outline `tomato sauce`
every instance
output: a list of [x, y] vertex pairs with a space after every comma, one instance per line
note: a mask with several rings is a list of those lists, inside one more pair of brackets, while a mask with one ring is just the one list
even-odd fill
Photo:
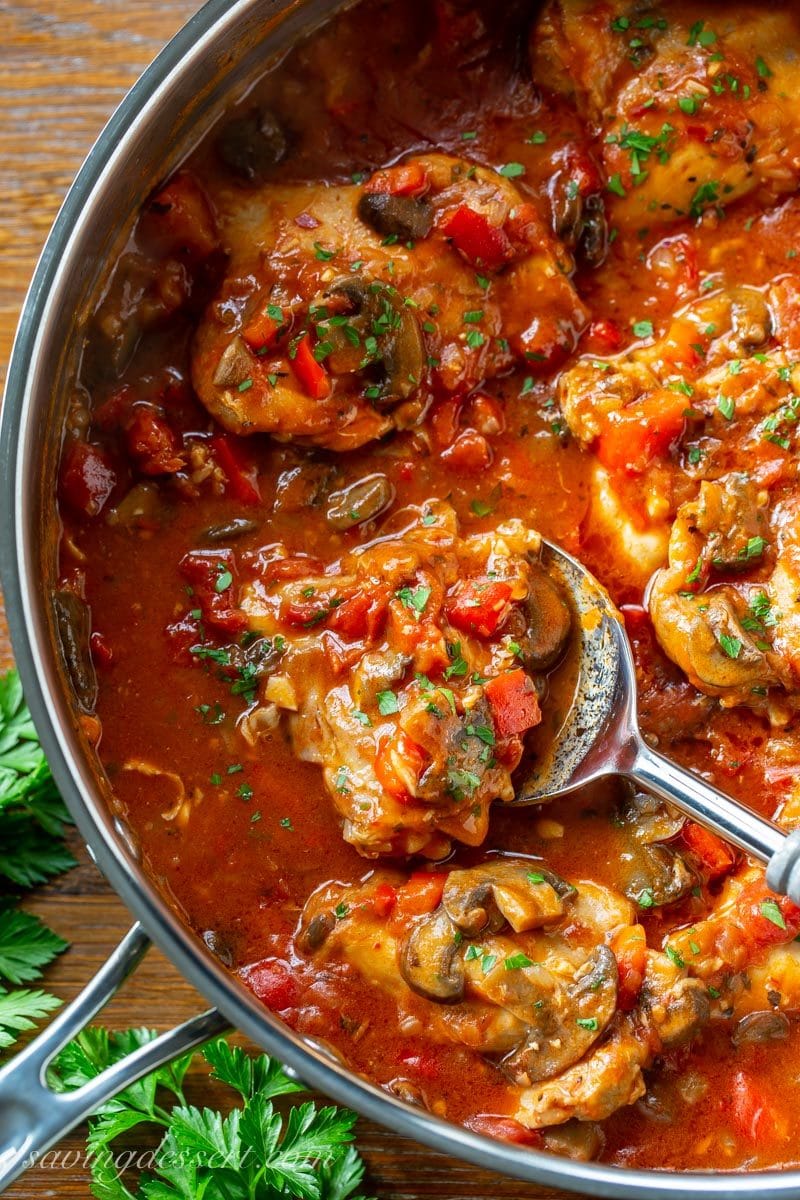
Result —
[[[651, 565], [625, 544], [633, 534], [661, 537], [655, 565], [665, 565], [668, 528], [699, 485], [684, 412], [695, 401], [683, 393], [669, 418], [662, 398], [637, 426], [588, 442], [570, 429], [558, 375], [581, 361], [611, 359], [668, 328], [677, 310], [724, 285], [764, 289], [777, 277], [793, 281], [800, 210], [791, 195], [765, 198], [763, 186], [671, 220], [615, 220], [615, 204], [632, 193], [630, 152], [617, 175], [596, 117], [529, 65], [529, 6], [365, 0], [303, 42], [259, 79], [237, 109], [227, 113], [183, 165], [198, 189], [156, 194], [127, 247], [128, 274], [113, 276], [88, 333], [80, 386], [69, 412], [60, 485], [62, 588], [89, 606], [97, 693], [85, 701], [99, 721], [98, 757], [113, 789], [114, 805], [142, 849], [146, 869], [183, 918], [230, 970], [293, 1027], [332, 1044], [356, 1070], [386, 1085], [400, 1076], [421, 1087], [431, 1110], [455, 1121], [515, 1111], [507, 1077], [475, 1049], [404, 1032], [393, 998], [343, 962], [316, 967], [294, 942], [308, 896], [328, 881], [358, 882], [375, 867], [346, 842], [317, 765], [298, 759], [283, 725], [253, 746], [242, 735], [241, 718], [254, 697], [189, 649], [197, 640], [196, 593], [246, 583], [266, 546], [329, 563], [381, 534], [379, 517], [336, 530], [325, 517], [329, 494], [375, 473], [384, 476], [396, 508], [447, 498], [464, 534], [489, 533], [513, 517], [578, 555], [623, 607], [638, 661], [642, 729], [671, 756], [769, 817], [791, 802], [800, 753], [791, 717], [776, 727], [765, 710], [724, 704], [691, 683], [660, 646], [644, 604]], [[240, 145], [254, 113], [271, 113], [270, 136], [287, 144], [264, 171], [265, 186], [361, 184], [380, 168], [433, 152], [464, 158], [511, 180], [571, 245], [563, 265], [588, 316], [571, 343], [543, 365], [539, 353], [474, 386], [435, 390], [415, 422], [345, 452], [256, 435], [233, 438], [201, 405], [191, 379], [192, 337], [226, 272], [226, 255], [212, 228], [222, 210], [252, 201], [256, 166]], [[720, 1012], [692, 1043], [658, 1057], [646, 1073], [647, 1094], [604, 1121], [604, 1162], [641, 1167], [736, 1170], [798, 1164], [800, 1039], [789, 996], [783, 1041], [732, 1042], [733, 1021]], [[554, 805], [513, 812], [496, 803], [482, 850], [456, 846], [447, 865], [471, 863], [486, 850], [532, 856], [566, 877], [621, 889], [632, 847], [618, 814], [626, 792], [610, 782]], [[737, 859], [712, 849], [695, 886], [674, 903], [637, 912], [651, 946], [712, 913]], [[721, 469], [758, 469], [779, 504], [791, 498], [794, 450], [763, 439], [754, 446], [734, 429], [713, 435]], [[605, 206], [604, 250], [576, 243], [573, 210], [579, 194]], [[724, 41], [718, 7], [666, 3], [653, 10], [659, 20], [690, 23]], [[594, 469], [600, 460], [618, 499], [617, 517], [600, 519]], [[633, 38], [622, 6], [596, 4], [594, 17], [616, 37]], [[202, 586], [179, 565], [198, 548], [211, 555], [217, 580]], [[698, 106], [695, 141], [704, 147], [713, 133], [691, 92], [672, 124]], [[219, 627], [239, 637], [238, 607], [218, 600]], [[556, 673], [550, 683], [551, 722], [569, 700]], [[740, 78], [769, 83], [776, 63], [741, 67]], [[250, 335], [268, 346], [281, 316]], [[169, 204], [178, 235], [158, 225]], [[784, 327], [798, 291], [785, 288]], [[326, 388], [323, 369], [306, 386]], [[642, 156], [654, 171], [658, 147]]]

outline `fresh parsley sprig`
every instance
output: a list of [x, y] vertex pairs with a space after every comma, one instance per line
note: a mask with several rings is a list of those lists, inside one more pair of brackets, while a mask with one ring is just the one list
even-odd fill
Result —
[[[0, 677], [0, 876], [16, 888], [29, 888], [75, 865], [62, 839], [69, 816], [58, 794], [24, 699], [18, 673], [11, 671]], [[61, 1004], [57, 998], [42, 990], [17, 987], [40, 979], [42, 969], [67, 947], [67, 943], [32, 914], [13, 908], [15, 896], [0, 898], [0, 1049], [6, 1049]], [[10, 991], [5, 984], [15, 985]]]
[[[254, 1058], [222, 1039], [207, 1045], [201, 1053], [213, 1076], [237, 1092], [242, 1104], [225, 1116], [214, 1110], [188, 1105], [182, 1083], [194, 1055], [188, 1055], [153, 1073], [110, 1100], [89, 1122], [89, 1145], [93, 1193], [99, 1200], [177, 1200], [197, 1197], [206, 1200], [272, 1200], [295, 1197], [299, 1200], [364, 1200], [354, 1195], [363, 1180], [364, 1166], [352, 1144], [355, 1113], [334, 1107], [318, 1107], [310, 1100], [290, 1109], [286, 1118], [272, 1104], [277, 1097], [302, 1090], [265, 1054]], [[69, 1090], [87, 1083], [107, 1067], [157, 1035], [149, 1030], [131, 1030], [117, 1034], [95, 1028], [85, 1031], [56, 1058], [49, 1081], [56, 1090]], [[153, 1156], [154, 1172], [142, 1174], [134, 1192], [120, 1176], [114, 1157], [113, 1141], [141, 1125], [163, 1129], [163, 1137]], [[178, 1102], [167, 1108], [161, 1101], [166, 1091]]]

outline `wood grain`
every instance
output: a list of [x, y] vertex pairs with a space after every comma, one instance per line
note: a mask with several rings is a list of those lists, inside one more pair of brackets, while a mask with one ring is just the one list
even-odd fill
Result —
[[[162, 45], [198, 6], [191, 0], [0, 0], [0, 41], [4, 65], [0, 85], [0, 303], [0, 384], [4, 379], [13, 333], [33, 267], [70, 181], [117, 102]], [[72, 943], [71, 948], [48, 973], [47, 985], [64, 999], [71, 999], [96, 970], [132, 921], [128, 913], [90, 862], [77, 837], [73, 839], [79, 867], [32, 897], [27, 905]], [[520, 1184], [437, 1155], [389, 1131], [361, 1121], [358, 1141], [369, 1167], [368, 1191], [383, 1200], [453, 1200], [554, 1198], [562, 1194]], [[109, 1007], [104, 1018], [111, 1027], [143, 1025], [164, 1029], [196, 1013], [204, 1002], [161, 955], [152, 951], [129, 985]], [[88, 1171], [81, 1163], [84, 1135], [79, 1130], [62, 1144], [65, 1155], [58, 1166], [36, 1167], [6, 1193], [20, 1200], [49, 1197], [88, 1197]], [[197, 1072], [189, 1089], [195, 1100], [217, 1106], [225, 1101], [222, 1091]], [[10, 649], [0, 600], [0, 670], [11, 665]]]

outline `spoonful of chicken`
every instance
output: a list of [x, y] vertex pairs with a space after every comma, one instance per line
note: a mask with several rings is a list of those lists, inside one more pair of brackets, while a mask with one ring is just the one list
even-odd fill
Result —
[[636, 677], [632, 652], [621, 616], [604, 588], [579, 562], [553, 543], [542, 541], [542, 561], [571, 599], [579, 645], [577, 680], [573, 702], [547, 753], [533, 764], [516, 797], [516, 804], [535, 804], [564, 795], [605, 776], [621, 775], [671, 804], [767, 866], [767, 882], [772, 889], [800, 903], [800, 828], [789, 834], [648, 746], [638, 727]]

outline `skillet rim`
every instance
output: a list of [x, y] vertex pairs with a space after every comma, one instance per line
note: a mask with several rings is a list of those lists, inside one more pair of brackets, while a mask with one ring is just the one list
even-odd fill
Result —
[[[214, 53], [251, 12], [269, 7], [271, 17], [310, 8], [312, 0], [209, 0], [167, 44], [126, 95], [102, 131], [68, 191], [39, 259], [22, 311], [10, 359], [0, 425], [0, 565], [13, 650], [29, 707], [57, 785], [95, 862], [158, 947], [207, 999], [219, 1006], [231, 1023], [315, 1088], [391, 1130], [415, 1139], [432, 1149], [514, 1178], [607, 1197], [640, 1197], [644, 1200], [666, 1200], [677, 1195], [800, 1196], [800, 1170], [731, 1174], [723, 1172], [657, 1171], [578, 1162], [492, 1140], [410, 1107], [335, 1062], [296, 1035], [218, 964], [160, 895], [116, 828], [100, 793], [68, 743], [69, 713], [42, 615], [46, 601], [39, 577], [38, 537], [39, 493], [30, 481], [36, 472], [24, 454], [39, 412], [45, 410], [49, 399], [43, 363], [59, 361], [59, 347], [53, 345], [54, 310], [59, 288], [82, 253], [90, 252], [94, 210], [103, 191], [103, 181], [113, 172], [179, 80], [204, 61], [214, 63]], [[327, 0], [328, 11], [339, 5]]]

